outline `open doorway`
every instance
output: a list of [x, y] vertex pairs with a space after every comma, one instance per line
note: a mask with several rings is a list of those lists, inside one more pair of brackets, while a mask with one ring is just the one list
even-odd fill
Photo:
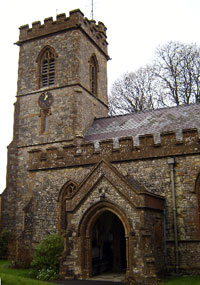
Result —
[[124, 226], [118, 217], [110, 211], [104, 211], [98, 218], [94, 224], [92, 230], [91, 240], [92, 268], [92, 275], [96, 275], [105, 272], [125, 272], [126, 268], [126, 243]]

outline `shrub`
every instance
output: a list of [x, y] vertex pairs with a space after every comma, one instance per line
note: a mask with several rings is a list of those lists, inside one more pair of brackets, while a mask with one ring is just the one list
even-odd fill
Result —
[[38, 271], [36, 278], [39, 280], [54, 280], [58, 279], [59, 276], [57, 270], [50, 268], [46, 269], [42, 269]]
[[6, 259], [7, 257], [8, 249], [8, 245], [10, 234], [10, 233], [7, 229], [3, 229], [0, 234], [0, 259]]
[[64, 239], [62, 235], [59, 235], [55, 233], [53, 233], [44, 238], [41, 243], [37, 246], [34, 253], [33, 260], [31, 263], [32, 268], [35, 269], [36, 275], [35, 273], [37, 279], [44, 280], [49, 280], [56, 279], [58, 278], [59, 268], [59, 258], [61, 255], [63, 250], [64, 244]]

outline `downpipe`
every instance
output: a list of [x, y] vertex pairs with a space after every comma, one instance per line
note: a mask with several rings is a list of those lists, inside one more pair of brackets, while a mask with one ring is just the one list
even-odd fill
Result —
[[177, 217], [176, 199], [175, 182], [175, 159], [173, 158], [169, 158], [168, 161], [169, 167], [170, 165], [171, 181], [171, 188], [172, 194], [173, 212], [174, 229], [174, 233], [175, 251], [175, 273], [178, 274], [179, 272], [179, 257], [178, 240], [178, 234]]
[[163, 228], [164, 244], [164, 259], [165, 267], [167, 274], [169, 271], [167, 257], [167, 245], [166, 230], [166, 211], [164, 208], [163, 215]]

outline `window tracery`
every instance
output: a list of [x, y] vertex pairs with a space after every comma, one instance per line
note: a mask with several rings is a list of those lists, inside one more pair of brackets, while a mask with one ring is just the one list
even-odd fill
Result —
[[60, 206], [60, 214], [59, 231], [64, 230], [66, 229], [68, 224], [68, 220], [66, 212], [66, 200], [71, 198], [72, 196], [75, 192], [77, 188], [77, 187], [76, 183], [72, 182], [73, 181], [69, 181], [65, 184], [64, 184], [59, 194], [59, 198], [58, 198]]
[[76, 185], [73, 183], [69, 183], [71, 184], [68, 184], [65, 190], [65, 199], [68, 198], [70, 198], [74, 193], [76, 189]]
[[56, 59], [56, 55], [54, 49], [48, 46], [49, 47], [45, 47], [40, 53], [38, 59], [39, 57], [39, 83], [40, 87], [47, 87], [52, 85], [55, 84], [55, 73]]

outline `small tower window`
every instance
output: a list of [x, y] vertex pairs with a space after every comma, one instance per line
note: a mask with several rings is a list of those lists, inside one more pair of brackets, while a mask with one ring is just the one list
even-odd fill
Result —
[[39, 67], [39, 83], [40, 87], [47, 87], [52, 85], [55, 84], [55, 75], [56, 55], [53, 48], [52, 48], [48, 46], [49, 47], [47, 47], [41, 51], [38, 57]]
[[98, 75], [98, 63], [95, 55], [93, 55], [90, 59], [89, 64], [90, 62], [90, 91], [95, 95], [97, 95], [97, 91]]
[[46, 113], [44, 116], [44, 132], [48, 131], [48, 116]]
[[41, 110], [41, 134], [43, 134], [49, 131], [49, 120], [50, 110], [48, 109], [45, 109]]

